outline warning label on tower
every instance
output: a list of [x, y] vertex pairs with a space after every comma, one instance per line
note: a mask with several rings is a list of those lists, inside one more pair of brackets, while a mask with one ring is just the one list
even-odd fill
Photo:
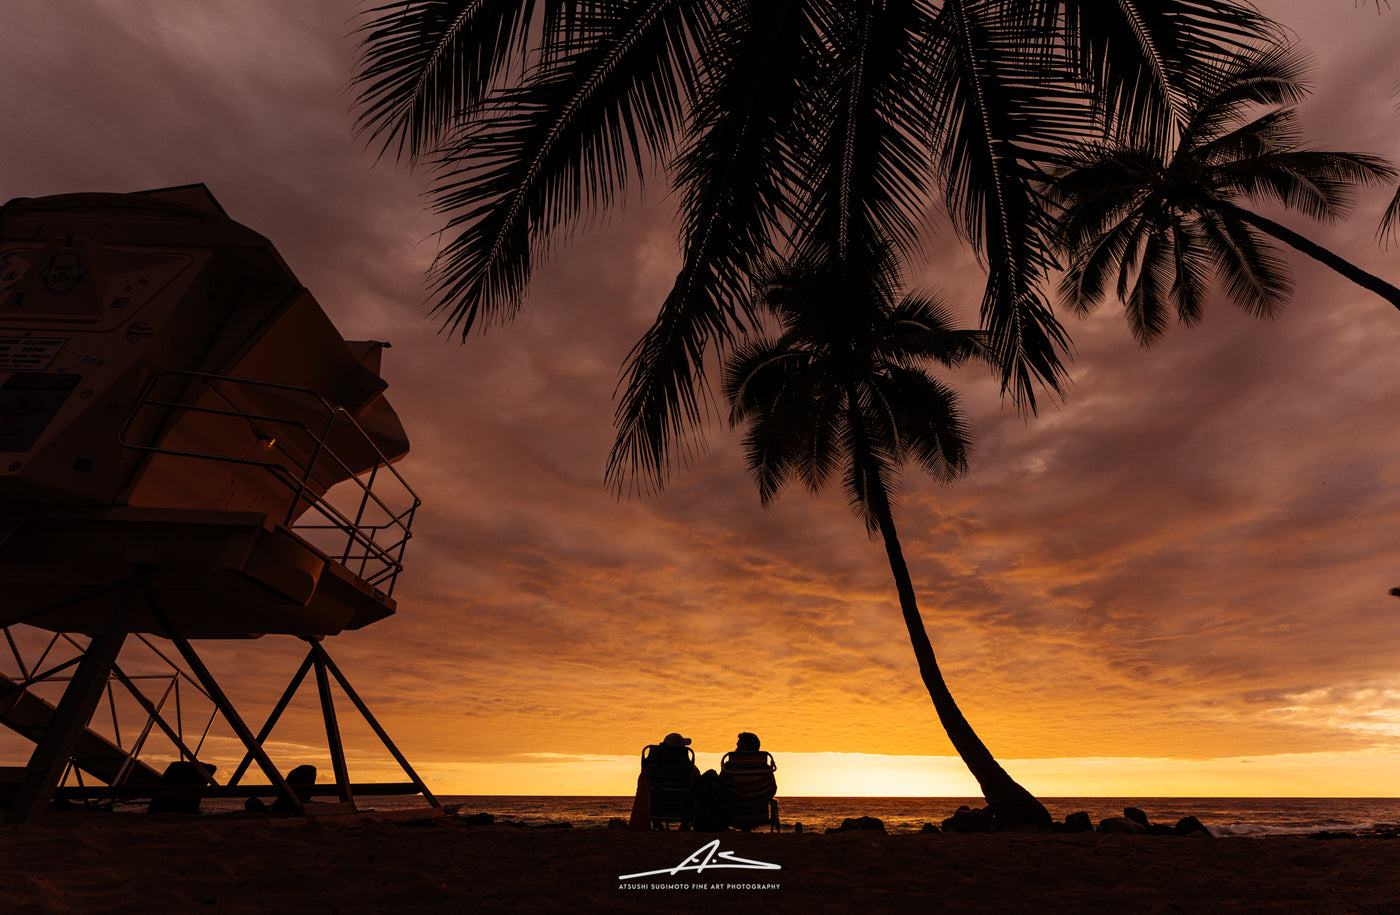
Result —
[[31, 372], [44, 370], [48, 368], [64, 345], [68, 342], [67, 338], [45, 338], [10, 336], [0, 336], [0, 371]]

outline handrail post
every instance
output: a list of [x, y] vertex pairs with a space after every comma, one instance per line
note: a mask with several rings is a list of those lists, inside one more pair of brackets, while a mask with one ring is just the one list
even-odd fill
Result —
[[[347, 537], [340, 564], [349, 569], [353, 560], [358, 560], [358, 574], [362, 579], [373, 569], [373, 581], [387, 580], [386, 592], [391, 594], [402, 566], [403, 555], [420, 499], [368, 433], [345, 408], [331, 405], [318, 391], [301, 386], [186, 370], [165, 370], [151, 377], [118, 433], [118, 441], [127, 448], [145, 452], [260, 467], [290, 491], [292, 497], [281, 523], [289, 529], [312, 529], [316, 525], [294, 525], [301, 513], [314, 507], [328, 523], [326, 530], [339, 530]], [[304, 465], [283, 450], [284, 462], [164, 447], [159, 437], [172, 424], [168, 421], [159, 427], [151, 444], [130, 440], [131, 431], [142, 411], [154, 408], [239, 419], [255, 424], [290, 426], [314, 445]], [[231, 397], [241, 387], [305, 396], [308, 407], [324, 414], [325, 422], [317, 430], [290, 415], [262, 415], [239, 407]], [[359, 505], [352, 520], [313, 489], [316, 467], [327, 456], [347, 474], [345, 481], [361, 488]], [[341, 421], [377, 456], [367, 473], [355, 473], [330, 445], [330, 436]], [[387, 469], [403, 492], [393, 499], [407, 498], [408, 508], [391, 507], [374, 488], [381, 482], [380, 469]], [[171, 400], [157, 399], [156, 394], [162, 380], [175, 377], [190, 380]], [[365, 516], [372, 501], [388, 520], [382, 525], [366, 525]], [[386, 548], [378, 539], [383, 531], [397, 527], [403, 535]], [[211, 392], [229, 409], [199, 402], [205, 391]], [[199, 393], [192, 398], [193, 382], [199, 382]]]

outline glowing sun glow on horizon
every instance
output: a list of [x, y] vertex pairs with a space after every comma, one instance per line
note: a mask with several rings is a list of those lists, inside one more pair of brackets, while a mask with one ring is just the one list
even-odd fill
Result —
[[[1360, 754], [1309, 754], [1193, 760], [1138, 758], [1023, 759], [1003, 760], [1004, 767], [1038, 797], [1390, 797], [1399, 794], [1392, 774], [1400, 770], [1400, 755]], [[928, 797], [975, 798], [981, 795], [976, 783], [958, 758], [841, 753], [776, 753], [780, 797]], [[568, 757], [561, 754], [540, 754], [529, 760], [436, 766], [423, 774], [440, 794], [487, 795], [574, 795], [627, 796], [634, 791], [638, 761], [633, 757]], [[720, 754], [699, 753], [695, 759], [701, 771], [719, 766]]]

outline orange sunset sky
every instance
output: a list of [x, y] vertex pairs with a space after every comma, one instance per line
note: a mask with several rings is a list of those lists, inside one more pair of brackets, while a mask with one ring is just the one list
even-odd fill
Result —
[[[692, 738], [702, 768], [714, 766], [740, 730], [756, 731], [777, 758], [783, 795], [968, 795], [977, 793], [943, 734], [917, 673], [883, 551], [849, 514], [838, 487], [819, 499], [794, 488], [764, 511], [717, 410], [705, 452], [658, 496], [619, 500], [602, 484], [619, 366], [668, 289], [679, 259], [664, 179], [577, 237], [537, 274], [521, 318], [461, 344], [426, 317], [424, 277], [441, 219], [422, 209], [427, 176], [376, 158], [353, 134], [349, 79], [356, 5], [348, 0], [58, 1], [8, 4], [0, 45], [0, 198], [206, 182], [230, 215], [268, 237], [348, 338], [390, 340], [383, 371], [414, 450], [399, 467], [424, 500], [390, 619], [326, 645], [426, 780], [438, 794], [631, 794], [639, 750], [674, 729]], [[1298, 289], [1280, 321], [1262, 324], [1217, 301], [1196, 329], [1174, 328], [1153, 350], [1139, 350], [1113, 307], [1066, 323], [1076, 345], [1070, 396], [1029, 419], [1016, 415], [985, 368], [953, 373], [977, 440], [971, 474], [950, 487], [909, 474], [896, 517], [930, 635], [954, 695], [991, 750], [1024, 785], [1041, 796], [1400, 795], [1400, 601], [1386, 593], [1400, 578], [1400, 312], [1292, 253]], [[1400, 157], [1400, 10], [1338, 0], [1262, 0], [1260, 7], [1297, 32], [1316, 59], [1315, 93], [1303, 110], [1309, 137], [1336, 148]], [[296, 644], [271, 638], [209, 647], [209, 665], [259, 722], [301, 657]], [[1345, 225], [1284, 221], [1391, 282], [1400, 282], [1400, 247], [1378, 248], [1374, 229], [1392, 189], [1372, 191]], [[984, 279], [972, 255], [949, 234], [936, 238], [912, 281], [941, 288], [973, 323]], [[346, 725], [356, 779], [396, 777], [369, 735]], [[318, 737], [310, 698], [275, 736], [281, 747]]]

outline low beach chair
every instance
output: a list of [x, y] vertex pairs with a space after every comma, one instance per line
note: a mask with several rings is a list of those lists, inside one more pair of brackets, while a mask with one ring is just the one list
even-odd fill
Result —
[[641, 761], [642, 768], [648, 779], [651, 825], [653, 829], [668, 829], [671, 823], [677, 823], [680, 829], [689, 829], [694, 822], [697, 770], [694, 761], [694, 752], [688, 747], [677, 747], [661, 745], [649, 745], [643, 749]]
[[775, 774], [776, 764], [771, 755], [763, 751], [731, 751], [721, 759], [721, 777], [727, 789], [728, 826], [746, 831], [768, 824], [772, 833], [779, 830], [778, 805], [774, 799], [777, 789]]

